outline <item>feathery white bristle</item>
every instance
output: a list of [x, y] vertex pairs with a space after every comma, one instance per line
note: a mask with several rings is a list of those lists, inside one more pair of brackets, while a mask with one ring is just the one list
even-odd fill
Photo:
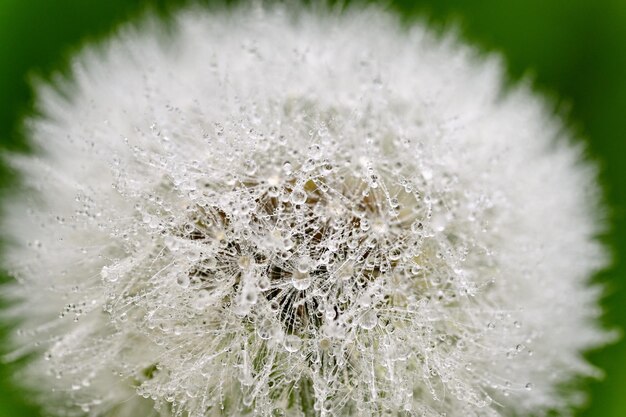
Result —
[[19, 282], [6, 287], [7, 298], [19, 301], [4, 314], [22, 321], [14, 345], [34, 355], [24, 371], [23, 383], [42, 392], [42, 402], [59, 415], [120, 416], [154, 415], [200, 417], [224, 415], [293, 416], [394, 415], [405, 416], [471, 416], [542, 415], [552, 408], [566, 413], [579, 394], [561, 389], [572, 377], [596, 373], [580, 354], [606, 341], [606, 333], [596, 325], [598, 289], [588, 286], [588, 277], [607, 263], [605, 254], [595, 237], [600, 229], [595, 174], [547, 106], [524, 86], [504, 92], [500, 63], [448, 38], [438, 38], [418, 23], [405, 30], [395, 19], [375, 9], [334, 14], [276, 7], [250, 12], [241, 7], [230, 11], [180, 11], [174, 33], [164, 37], [156, 28], [128, 29], [107, 43], [84, 50], [74, 63], [72, 80], [61, 87], [38, 86], [40, 116], [28, 120], [35, 154], [12, 158], [28, 190], [4, 205], [3, 233], [11, 240], [3, 261]]

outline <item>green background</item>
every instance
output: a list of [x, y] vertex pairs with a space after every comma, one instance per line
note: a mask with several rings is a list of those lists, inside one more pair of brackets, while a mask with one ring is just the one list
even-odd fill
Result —
[[[614, 251], [615, 261], [612, 268], [600, 274], [596, 279], [606, 284], [607, 296], [604, 301], [606, 325], [626, 328], [626, 266], [623, 254], [626, 250], [626, 76], [626, 0], [448, 0], [410, 1], [390, 1], [390, 5], [409, 19], [416, 17], [429, 20], [437, 27], [457, 26], [466, 38], [487, 51], [495, 51], [504, 55], [512, 79], [530, 78], [539, 89], [556, 100], [560, 107], [569, 108], [569, 118], [575, 129], [588, 139], [590, 156], [601, 163], [601, 179], [609, 206], [612, 231], [604, 238]], [[11, 149], [26, 148], [18, 128], [20, 115], [28, 110], [32, 100], [27, 78], [34, 76], [47, 76], [53, 71], [63, 68], [69, 55], [85, 42], [99, 38], [114, 30], [116, 24], [139, 14], [147, 7], [165, 11], [171, 6], [171, 2], [126, 0], [0, 0], [0, 148]], [[626, 340], [589, 354], [591, 361], [607, 371], [603, 381], [589, 383], [590, 401], [578, 416], [626, 417]], [[27, 396], [10, 382], [11, 366], [3, 363], [0, 367], [0, 417], [39, 417], [37, 407], [29, 404]], [[7, 185], [12, 179], [0, 171], [0, 182]]]

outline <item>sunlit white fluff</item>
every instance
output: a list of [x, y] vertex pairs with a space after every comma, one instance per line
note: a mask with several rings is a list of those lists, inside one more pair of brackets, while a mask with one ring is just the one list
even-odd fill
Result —
[[525, 87], [503, 90], [500, 63], [446, 37], [439, 38], [419, 24], [407, 28], [378, 10], [331, 13], [282, 9], [246, 11], [243, 7], [229, 11], [194, 10], [177, 14], [174, 31], [166, 35], [153, 26], [126, 30], [107, 43], [85, 49], [74, 61], [71, 80], [37, 88], [39, 115], [27, 121], [34, 154], [9, 158], [24, 182], [23, 192], [4, 203], [3, 232], [8, 242], [3, 263], [17, 280], [2, 291], [14, 304], [4, 315], [20, 321], [13, 356], [32, 354], [21, 381], [41, 394], [41, 402], [56, 414], [100, 416], [331, 415], [487, 416], [540, 415], [553, 408], [565, 413], [579, 395], [563, 389], [563, 382], [595, 372], [580, 354], [607, 339], [596, 323], [598, 290], [587, 285], [590, 275], [605, 264], [605, 255], [595, 238], [599, 228], [594, 170], [583, 161], [562, 123]]

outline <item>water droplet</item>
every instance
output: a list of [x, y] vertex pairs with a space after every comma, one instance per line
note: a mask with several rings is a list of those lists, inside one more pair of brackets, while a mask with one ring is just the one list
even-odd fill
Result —
[[264, 275], [259, 279], [258, 286], [259, 290], [261, 291], [265, 291], [269, 289], [271, 285], [269, 278], [265, 275]]
[[292, 277], [292, 284], [294, 288], [301, 291], [309, 288], [311, 284], [311, 280], [309, 272], [301, 272], [298, 270], [293, 272]]
[[305, 190], [299, 187], [295, 187], [291, 193], [290, 199], [292, 203], [297, 205], [305, 203], [307, 199], [307, 194]]
[[276, 409], [272, 410], [271, 416], [274, 417], [283, 417], [286, 415], [284, 410], [280, 408], [274, 408]]
[[387, 255], [390, 261], [397, 261], [402, 255], [402, 250], [399, 248], [394, 248], [390, 250], [388, 255]]
[[272, 325], [271, 321], [267, 320], [263, 320], [261, 323], [257, 324], [256, 328], [258, 336], [262, 339], [265, 340], [269, 340], [272, 336]]
[[284, 342], [284, 346], [287, 351], [291, 353], [294, 353], [300, 350], [302, 344], [302, 340], [299, 336], [295, 335], [289, 335], [285, 337]]
[[245, 171], [248, 175], [253, 175], [256, 173], [257, 169], [257, 165], [255, 161], [250, 159], [245, 161], [244, 160], [243, 167]]
[[242, 299], [243, 303], [250, 305], [256, 304], [256, 303], [258, 299], [258, 294], [257, 289], [253, 286], [251, 285], [247, 285], [243, 288], [242, 293]]
[[374, 310], [370, 310], [364, 314], [361, 318], [359, 323], [360, 327], [361, 327], [366, 330], [371, 330], [376, 326], [378, 322], [378, 318]]
[[177, 284], [184, 288], [186, 288], [188, 287], [190, 283], [190, 279], [188, 275], [186, 274], [180, 274], [177, 278], [176, 280]]
[[273, 186], [268, 187], [268, 195], [271, 197], [276, 197], [280, 194], [280, 190], [277, 186], [271, 185]]
[[321, 155], [322, 151], [320, 144], [316, 143], [315, 143], [309, 146], [309, 155], [314, 159], [319, 159]]

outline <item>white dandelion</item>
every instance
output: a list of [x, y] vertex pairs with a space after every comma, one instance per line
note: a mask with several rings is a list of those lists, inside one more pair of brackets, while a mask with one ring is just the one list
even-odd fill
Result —
[[415, 24], [407, 28], [380, 10], [333, 12], [296, 11], [279, 7], [250, 10], [241, 7], [228, 11], [191, 10], [178, 13], [173, 31], [165, 36], [156, 26], [127, 29], [106, 44], [85, 49], [73, 63], [71, 79], [37, 87], [39, 114], [27, 120], [34, 154], [9, 157], [24, 183], [23, 193], [5, 202], [2, 230], [8, 241], [3, 263], [17, 281], [2, 290], [13, 303], [3, 316], [20, 321], [12, 357], [30, 356], [20, 381], [38, 392], [48, 410], [63, 416], [441, 416], [544, 415], [554, 409], [566, 414], [581, 393], [564, 387], [575, 377], [597, 374], [581, 353], [608, 340], [597, 324], [599, 289], [588, 286], [589, 275], [606, 264], [606, 255], [595, 237], [601, 229], [594, 168], [585, 163], [560, 119], [525, 86], [504, 90], [500, 62]]

